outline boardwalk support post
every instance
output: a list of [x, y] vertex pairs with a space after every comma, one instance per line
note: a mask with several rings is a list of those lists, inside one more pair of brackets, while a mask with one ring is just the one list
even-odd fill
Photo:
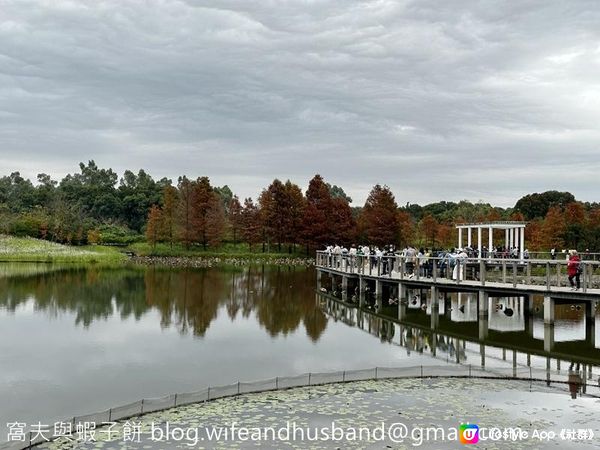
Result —
[[549, 296], [545, 296], [544, 299], [544, 350], [547, 352], [551, 352], [554, 347], [554, 326], [555, 302], [553, 298]]
[[485, 286], [487, 276], [486, 269], [486, 265], [484, 260], [482, 259], [481, 258], [479, 262], [480, 266], [479, 270], [480, 274], [479, 279], [480, 277], [481, 286]]
[[479, 333], [479, 339], [484, 342], [488, 336], [488, 322], [489, 298], [489, 294], [483, 290], [480, 290], [478, 297], [478, 311]]

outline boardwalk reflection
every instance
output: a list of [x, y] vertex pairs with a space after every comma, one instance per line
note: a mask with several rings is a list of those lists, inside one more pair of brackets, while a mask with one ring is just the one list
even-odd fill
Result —
[[549, 371], [569, 369], [569, 382], [579, 378], [591, 379], [593, 367], [600, 365], [600, 351], [596, 346], [595, 310], [584, 304], [569, 302], [554, 305], [551, 315], [547, 310], [544, 298], [535, 296], [501, 297], [487, 297], [487, 304], [479, 304], [477, 293], [443, 292], [421, 289], [409, 289], [405, 301], [397, 303], [388, 301], [367, 301], [362, 308], [351, 299], [346, 302], [325, 292], [326, 288], [319, 292], [316, 300], [329, 315], [378, 337], [381, 341], [404, 347], [408, 356], [413, 352], [427, 354], [434, 358], [457, 363], [512, 368], [515, 374], [519, 368], [535, 367]]

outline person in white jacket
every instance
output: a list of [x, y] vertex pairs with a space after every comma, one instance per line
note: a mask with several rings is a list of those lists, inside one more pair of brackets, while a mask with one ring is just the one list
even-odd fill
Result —
[[456, 256], [455, 261], [455, 265], [453, 271], [453, 280], [459, 280], [457, 279], [463, 280], [465, 271], [463, 266], [467, 263], [468, 255], [463, 249], [459, 249]]

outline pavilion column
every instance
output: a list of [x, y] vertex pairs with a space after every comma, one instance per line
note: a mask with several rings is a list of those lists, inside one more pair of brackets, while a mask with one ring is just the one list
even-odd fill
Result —
[[468, 227], [467, 232], [467, 237], [468, 247], [471, 247], [472, 245], [472, 228], [470, 227]]
[[512, 249], [514, 245], [513, 233], [513, 229], [510, 229], [508, 230], [509, 234], [509, 243], [508, 245], [509, 249]]
[[458, 228], [458, 248], [462, 248], [462, 228]]
[[479, 226], [477, 227], [478, 233], [478, 255], [479, 259], [481, 259], [482, 249], [482, 230], [481, 226]]
[[490, 225], [490, 227], [488, 227], [488, 251], [488, 255], [491, 260], [492, 256], [493, 238], [493, 229]]
[[520, 243], [519, 247], [520, 255], [520, 259], [522, 260], [524, 259], [524, 255], [525, 243], [524, 244], [525, 238], [525, 229], [526, 228], [522, 227], [519, 229], [520, 233]]
[[505, 232], [505, 248], [509, 248], [510, 247], [509, 240], [509, 229], [506, 229]]

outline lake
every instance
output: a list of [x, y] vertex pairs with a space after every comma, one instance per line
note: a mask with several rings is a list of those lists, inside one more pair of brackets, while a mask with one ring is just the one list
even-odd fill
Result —
[[[305, 373], [367, 368], [451, 364], [480, 364], [480, 346], [477, 341], [477, 314], [472, 315], [472, 298], [450, 294], [437, 331], [429, 330], [428, 308], [410, 304], [405, 324], [394, 322], [393, 306], [377, 312], [360, 311], [317, 291], [314, 268], [278, 266], [225, 267], [201, 269], [164, 269], [151, 267], [85, 268], [13, 263], [0, 265], [0, 442], [6, 441], [6, 422], [44, 423], [101, 410], [137, 400], [224, 384]], [[547, 360], [538, 350], [543, 347], [544, 325], [541, 313], [525, 321], [516, 299], [495, 299], [513, 307], [517, 313], [510, 317], [493, 308], [489, 325], [491, 347], [486, 350], [488, 367], [511, 367], [510, 348], [522, 351], [526, 326], [532, 348], [531, 365], [544, 368]], [[596, 358], [596, 328], [592, 341], [584, 312], [573, 305], [561, 305], [556, 317], [555, 343], [558, 357], [569, 354], [569, 343], [575, 343], [585, 357]], [[517, 364], [525, 366], [524, 353], [520, 353]]]

